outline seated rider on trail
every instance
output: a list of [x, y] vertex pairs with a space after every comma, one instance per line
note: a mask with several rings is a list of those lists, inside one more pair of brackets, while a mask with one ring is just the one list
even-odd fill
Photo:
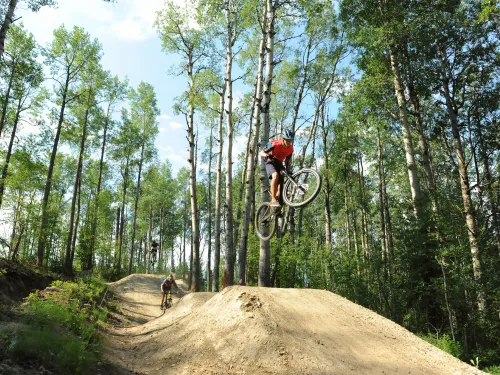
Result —
[[270, 205], [273, 207], [279, 207], [281, 206], [279, 201], [281, 192], [280, 189], [280, 177], [279, 173], [281, 165], [284, 160], [287, 170], [290, 173], [293, 150], [294, 131], [287, 129], [283, 132], [282, 139], [278, 140], [271, 140], [259, 154], [266, 161], [266, 171], [271, 182], [271, 201]]
[[161, 285], [161, 289], [163, 293], [162, 295], [162, 299], [160, 307], [161, 309], [163, 306], [163, 304], [166, 297], [171, 291], [172, 285], [179, 291], [179, 289], [174, 279], [172, 274], [170, 274], [166, 279], [162, 281]]

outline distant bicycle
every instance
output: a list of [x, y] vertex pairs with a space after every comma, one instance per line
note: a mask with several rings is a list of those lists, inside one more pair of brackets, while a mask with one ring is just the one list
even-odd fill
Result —
[[171, 291], [169, 291], [162, 307], [162, 310], [164, 314], [166, 310], [172, 307], [173, 303], [172, 300], [172, 295]]
[[[321, 178], [318, 172], [312, 169], [306, 168], [300, 170], [290, 175], [281, 165], [280, 172], [281, 176], [280, 183], [280, 190], [283, 201], [290, 207], [301, 207], [313, 201], [319, 193], [321, 186]], [[258, 237], [264, 240], [270, 240], [276, 233], [278, 229], [283, 233], [285, 229], [283, 225], [286, 214], [286, 207], [281, 207], [277, 208], [270, 205], [270, 202], [263, 202], [258, 208], [255, 219], [255, 227]], [[283, 183], [284, 177], [287, 180]]]

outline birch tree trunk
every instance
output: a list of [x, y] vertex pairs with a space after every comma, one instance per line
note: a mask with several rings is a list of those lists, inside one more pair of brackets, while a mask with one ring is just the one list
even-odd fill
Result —
[[232, 183], [232, 162], [233, 134], [232, 103], [233, 99], [232, 94], [232, 64], [233, 56], [232, 47], [234, 40], [233, 33], [236, 26], [231, 19], [231, 0], [227, 0], [226, 5], [226, 64], [225, 81], [227, 98], [226, 117], [227, 146], [226, 169], [226, 200], [225, 204], [226, 212], [226, 260], [223, 280], [226, 280], [227, 284], [223, 286], [233, 285], [234, 280], [235, 248], [233, 243], [234, 227]]
[[10, 162], [10, 158], [12, 154], [13, 144], [16, 136], [17, 128], [19, 121], [22, 103], [22, 96], [18, 99], [18, 103], [12, 131], [8, 147], [5, 161], [2, 170], [0, 185], [0, 207], [2, 206], [3, 196], [4, 195], [5, 183], [7, 176]]
[[14, 61], [12, 63], [12, 67], [9, 79], [9, 81], [3, 101], [2, 112], [0, 119], [0, 138], [5, 124], [5, 122], [10, 96], [10, 94], [12, 87], [14, 77], [15, 69], [17, 63], [18, 62]]
[[[263, 85], [263, 95], [262, 106], [263, 122], [264, 126], [261, 140], [264, 145], [269, 138], [270, 132], [270, 116], [269, 112], [271, 99], [271, 93], [274, 63], [273, 59], [274, 53], [274, 37], [275, 33], [274, 29], [275, 21], [275, 8], [272, 0], [266, 0], [266, 12], [265, 33], [262, 34], [266, 41], [265, 47], [266, 51], [266, 67], [265, 77]], [[258, 286], [265, 287], [270, 286], [270, 241], [260, 240], [259, 275]], [[261, 199], [264, 201], [270, 201], [269, 186], [269, 180], [266, 173], [264, 160], [261, 160]]]
[[209, 148], [208, 183], [208, 249], [207, 272], [207, 291], [211, 290], [210, 289], [212, 279], [211, 274], [212, 238], [212, 179], [212, 165], [213, 155], [212, 151], [213, 147], [213, 128], [211, 125], [210, 131]]
[[214, 292], [219, 292], [219, 277], [220, 261], [221, 243], [220, 239], [221, 235], [221, 204], [222, 172], [223, 135], [223, 124], [225, 93], [226, 85], [224, 85], [221, 93], [219, 93], [220, 97], [218, 127], [218, 147], [217, 158], [216, 181], [215, 204], [215, 217], [214, 230], [215, 240], [214, 247], [215, 245], [214, 254], [214, 272], [212, 290]]
[[[194, 128], [194, 100], [191, 96], [190, 100], [188, 119], [188, 127], [187, 131], [188, 135], [188, 141], [190, 146], [189, 151], [190, 177], [191, 211], [192, 238], [193, 270], [193, 283], [191, 289], [194, 293], [200, 291], [201, 278], [200, 261], [200, 248], [199, 213], [197, 199], [196, 174], [196, 146]], [[194, 95], [195, 86], [193, 74], [193, 59], [191, 53], [188, 60], [188, 73], [190, 89], [190, 96]]]
[[48, 203], [52, 185], [52, 178], [58, 146], [62, 126], [64, 119], [64, 115], [67, 102], [67, 97], [70, 79], [69, 73], [67, 74], [63, 90], [58, 124], [51, 154], [44, 192], [42, 203], [41, 224], [39, 233], [37, 257], [37, 266], [42, 268], [43, 264], [46, 241], [46, 232], [49, 220], [47, 208], [48, 210]]
[[99, 198], [101, 190], [103, 169], [104, 165], [104, 161], [105, 149], [107, 141], [107, 133], [109, 124], [110, 114], [110, 108], [111, 104], [109, 104], [107, 109], [107, 113], [105, 122], [104, 127], [103, 138], [101, 148], [101, 152], [99, 164], [98, 181], [95, 201], [94, 214], [92, 220], [91, 229], [90, 248], [90, 252], [93, 254], [95, 250], [95, 240], [96, 234], [98, 213], [99, 207]]
[[443, 94], [446, 100], [446, 109], [450, 118], [452, 131], [455, 142], [455, 149], [458, 165], [460, 183], [468, 236], [472, 259], [473, 272], [477, 290], [477, 305], [480, 312], [484, 312], [486, 305], [486, 299], [482, 283], [482, 267], [480, 257], [480, 250], [478, 242], [478, 229], [471, 196], [469, 179], [467, 167], [467, 163], [463, 149], [459, 128], [459, 123], [457, 114], [455, 111], [456, 106], [450, 92], [449, 83], [449, 79], [446, 72], [446, 62], [441, 55], [441, 70]]
[[137, 180], [136, 194], [135, 198], [134, 211], [132, 228], [132, 232], [129, 263], [128, 266], [128, 275], [132, 274], [132, 269], [134, 257], [135, 238], [136, 234], [136, 224], [137, 220], [138, 204], [140, 193], [140, 187], [142, 170], [143, 164], [145, 145], [146, 140], [144, 139], [142, 143], [141, 150], [139, 165], [138, 175]]
[[129, 156], [127, 156], [125, 166], [125, 170], [123, 176], [123, 182], [122, 205], [122, 210], [120, 227], [119, 240], [119, 253], [118, 257], [117, 272], [119, 276], [121, 272], [121, 261], [124, 238], [125, 214], [126, 195], [128, 185], [129, 163]]
[[[89, 111], [90, 106], [91, 90], [89, 90], [87, 101], [87, 107], [85, 113], [84, 121], [80, 143], [80, 149], [75, 180], [70, 214], [70, 218], [67, 242], [66, 244], [65, 267], [65, 271], [67, 275], [71, 275], [73, 272], [71, 260], [71, 248], [73, 235], [75, 214], [76, 202], [78, 191], [78, 183], [81, 177], [82, 170], [83, 164], [83, 157], [85, 146], [87, 134], [87, 130]], [[87, 259], [84, 263], [85, 270], [89, 270], [89, 263], [93, 263]], [[86, 254], [91, 260], [93, 254]]]
[[242, 221], [241, 235], [239, 253], [239, 278], [244, 286], [246, 284], [246, 264], [248, 244], [248, 233], [251, 220], [252, 204], [254, 200], [255, 184], [255, 173], [259, 143], [258, 139], [260, 130], [260, 118], [262, 99], [262, 75], [264, 63], [264, 56], [265, 34], [263, 34], [259, 46], [259, 52], [257, 74], [254, 91], [254, 101], [252, 118], [254, 131], [253, 136], [248, 139], [250, 143], [247, 164], [248, 165], [245, 183], [246, 189]]
[[399, 118], [402, 127], [403, 141], [410, 186], [411, 195], [412, 199], [414, 214], [417, 220], [421, 220], [421, 210], [420, 206], [421, 202], [421, 193], [420, 184], [417, 172], [414, 153], [412, 137], [409, 124], [407, 104], [404, 93], [404, 89], [398, 62], [394, 46], [390, 46], [389, 49], [391, 68], [393, 76], [393, 80], [399, 111]]
[[321, 125], [323, 145], [324, 170], [323, 181], [323, 188], [325, 199], [324, 201], [325, 205], [325, 246], [327, 249], [331, 249], [332, 240], [331, 229], [331, 219], [330, 196], [330, 190], [329, 171], [330, 167], [329, 161], [329, 157], [327, 149], [327, 144], [328, 130], [325, 125], [324, 107], [323, 105], [321, 120]]
[[8, 30], [13, 21], [14, 12], [17, 4], [19, 0], [10, 0], [9, 3], [5, 17], [5, 18], [2, 25], [0, 29], [0, 60], [3, 56], [5, 45], [5, 41]]

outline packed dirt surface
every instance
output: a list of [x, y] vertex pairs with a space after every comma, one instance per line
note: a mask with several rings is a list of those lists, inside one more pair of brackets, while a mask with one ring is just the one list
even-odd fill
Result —
[[328, 291], [308, 289], [281, 289], [234, 286], [217, 293], [187, 293], [185, 284], [178, 283], [182, 292], [174, 297], [173, 306], [163, 314], [160, 310], [161, 295], [160, 288], [161, 276], [135, 274], [110, 285], [110, 290], [119, 297], [122, 314], [117, 315], [114, 326], [109, 329], [105, 356], [119, 374], [204, 374], [209, 375], [222, 374], [285, 374], [289, 375], [308, 374], [314, 375], [375, 374], [451, 375], [484, 373], [432, 346], [395, 323]]

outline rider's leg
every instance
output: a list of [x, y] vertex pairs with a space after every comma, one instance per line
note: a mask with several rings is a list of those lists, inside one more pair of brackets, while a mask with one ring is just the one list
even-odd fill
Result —
[[278, 173], [277, 181], [277, 185], [276, 200], [281, 204], [283, 203], [281, 198], [282, 184], [282, 178]]
[[273, 202], [277, 201], [277, 197], [279, 190], [279, 179], [278, 172], [274, 172], [272, 175], [271, 188], [271, 202]]
[[161, 308], [162, 307], [163, 307], [164, 300], [166, 295], [165, 292], [166, 291], [163, 291], [162, 296]]

